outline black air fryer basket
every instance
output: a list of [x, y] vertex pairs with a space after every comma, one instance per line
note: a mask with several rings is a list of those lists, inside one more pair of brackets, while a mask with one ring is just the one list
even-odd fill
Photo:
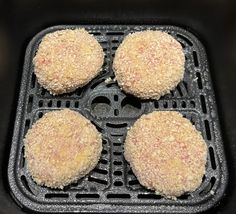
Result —
[[[228, 177], [221, 133], [219, 126], [218, 116], [208, 63], [208, 59], [202, 44], [196, 36], [182, 28], [169, 25], [76, 25], [74, 26], [58, 26], [47, 28], [36, 35], [29, 44], [25, 54], [25, 59], [14, 129], [8, 168], [8, 178], [12, 197], [23, 210], [31, 212], [33, 211], [45, 213], [52, 212], [132, 213], [142, 213], [146, 212], [153, 213], [193, 213], [207, 210], [215, 205], [223, 196], [227, 183]], [[167, 199], [141, 186], [123, 156], [123, 145], [128, 128], [142, 115], [154, 111], [166, 111], [165, 110], [178, 111], [191, 121], [202, 134], [208, 146], [208, 152], [206, 170], [201, 186], [194, 192], [185, 194], [174, 200]], [[103, 136], [103, 150], [99, 163], [93, 171], [76, 183], [68, 186], [61, 190], [51, 189], [37, 185], [29, 175], [24, 157], [23, 139], [25, 134], [35, 121], [49, 111], [62, 109], [69, 108], [79, 112], [94, 123]], [[122, 92], [114, 80], [114, 74], [112, 68], [112, 63], [116, 49], [128, 33], [139, 31], [148, 29], [165, 31], [177, 39], [181, 44], [184, 50], [186, 62], [184, 79], [171, 93], [164, 96], [159, 101], [143, 101]], [[34, 70], [32, 60], [43, 36], [47, 33], [66, 28], [80, 28], [83, 27], [95, 36], [103, 48], [105, 55], [105, 61], [100, 74], [86, 86], [68, 94], [53, 96], [40, 86], [33, 72]], [[112, 81], [104, 81], [110, 77]]]

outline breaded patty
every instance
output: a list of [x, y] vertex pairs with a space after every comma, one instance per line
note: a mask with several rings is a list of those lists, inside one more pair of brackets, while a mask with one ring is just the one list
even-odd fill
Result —
[[147, 30], [149, 31], [138, 32], [130, 34], [126, 37], [116, 51], [113, 66], [117, 81], [121, 88], [126, 92], [143, 99], [158, 99], [163, 95], [170, 92], [182, 80], [184, 75], [185, 57], [181, 44], [171, 36], [164, 32]]
[[78, 88], [83, 86], [93, 79], [100, 71], [103, 64], [104, 58], [104, 54], [101, 46], [98, 42], [93, 35], [89, 34], [85, 29], [76, 29], [74, 30], [69, 29], [57, 31], [50, 33], [43, 37], [38, 49], [36, 55], [33, 60], [34, 66], [34, 71], [38, 79], [38, 82], [51, 93], [54, 95], [66, 93], [71, 92]]
[[75, 182], [80, 178], [84, 176], [92, 170], [97, 164], [101, 154], [102, 148], [102, 139], [100, 134], [91, 122], [79, 113], [68, 109], [58, 111], [54, 111], [47, 113], [33, 125], [31, 129], [29, 129], [24, 139], [25, 154], [28, 170], [34, 181], [38, 184], [53, 188], [62, 188], [70, 183]]
[[157, 193], [169, 198], [174, 198], [186, 192], [191, 192], [200, 186], [205, 170], [207, 155], [207, 146], [202, 136], [191, 123], [188, 119], [184, 118], [180, 113], [172, 111], [156, 111], [145, 115], [144, 115], [134, 123], [133, 127], [128, 131], [124, 147], [126, 152], [124, 154], [126, 159], [129, 163], [134, 173], [141, 184], [149, 189], [155, 190]]

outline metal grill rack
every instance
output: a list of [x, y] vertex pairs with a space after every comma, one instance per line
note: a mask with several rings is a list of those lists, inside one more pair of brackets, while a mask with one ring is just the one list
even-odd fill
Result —
[[[57, 26], [46, 29], [35, 36], [29, 44], [26, 52], [24, 68], [16, 118], [13, 137], [8, 169], [8, 177], [12, 195], [21, 208], [27, 211], [48, 212], [91, 212], [112, 213], [147, 212], [156, 213], [160, 212], [168, 213], [172, 212], [185, 213], [199, 212], [210, 208], [216, 204], [223, 195], [227, 184], [228, 176], [217, 112], [207, 59], [203, 46], [193, 34], [181, 28], [173, 26], [150, 26], [85, 25], [81, 26]], [[208, 157], [205, 176], [201, 185], [196, 191], [182, 195], [174, 201], [155, 194], [140, 185], [123, 156], [123, 145], [127, 130], [142, 114], [150, 112], [155, 110], [173, 110], [178, 111], [191, 120], [198, 130], [200, 130], [208, 146]], [[103, 135], [103, 148], [102, 155], [98, 164], [94, 170], [76, 183], [68, 186], [61, 190], [57, 190], [39, 186], [31, 178], [28, 173], [24, 157], [23, 137], [32, 124], [46, 112], [63, 108], [69, 108], [79, 112], [92, 121]], [[114, 78], [112, 67], [113, 59], [116, 49], [128, 33], [147, 29], [160, 30], [167, 32], [176, 38], [181, 44], [184, 50], [186, 60], [184, 80], [169, 94], [164, 96], [159, 101], [144, 101], [126, 94], [120, 90], [116, 82], [104, 82], [109, 77]], [[53, 96], [39, 85], [33, 72], [34, 68], [32, 61], [42, 37], [47, 33], [66, 28], [76, 28], [82, 26], [95, 36], [103, 48], [105, 55], [105, 61], [101, 73], [86, 86], [68, 94]]]

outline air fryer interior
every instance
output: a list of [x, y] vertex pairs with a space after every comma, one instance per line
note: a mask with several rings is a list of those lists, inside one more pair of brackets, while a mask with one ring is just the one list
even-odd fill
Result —
[[[223, 196], [228, 181], [228, 177], [221, 133], [219, 128], [217, 111], [207, 58], [204, 48], [200, 42], [194, 35], [179, 27], [163, 25], [135, 25], [131, 26], [123, 25], [84, 25], [80, 26], [55, 26], [42, 31], [33, 38], [26, 49], [25, 61], [14, 131], [8, 171], [11, 193], [22, 209], [43, 212], [77, 212], [83, 210], [100, 213], [110, 212], [122, 213], [131, 211], [157, 213], [169, 212], [190, 213], [204, 211], [214, 206]], [[154, 111], [164, 111], [166, 110], [180, 112], [191, 121], [202, 134], [208, 146], [208, 155], [205, 174], [201, 185], [196, 191], [182, 195], [175, 200], [166, 199], [160, 195], [141, 186], [123, 156], [123, 146], [128, 128], [143, 114]], [[37, 119], [42, 117], [44, 113], [57, 109], [70, 108], [81, 113], [96, 125], [103, 136], [103, 147], [102, 156], [98, 165], [94, 170], [78, 182], [68, 186], [62, 190], [55, 190], [37, 185], [29, 175], [24, 156], [23, 138], [27, 131]], [[127, 34], [148, 29], [165, 31], [177, 39], [183, 47], [186, 61], [184, 78], [175, 89], [157, 101], [149, 100], [144, 101], [124, 93], [119, 87], [114, 79], [114, 73], [112, 67], [113, 59], [117, 48]], [[40, 86], [35, 76], [32, 62], [42, 37], [51, 32], [68, 28], [82, 28], [87, 30], [94, 35], [101, 45], [105, 54], [105, 61], [100, 74], [86, 86], [68, 94], [54, 96]]]
[[[122, 24], [126, 25], [130, 24], [145, 25], [155, 24], [179, 26], [193, 33], [203, 45], [206, 51], [212, 80], [213, 87], [215, 91], [220, 121], [223, 137], [224, 147], [226, 151], [226, 158], [229, 164], [229, 184], [224, 198], [218, 206], [218, 207], [209, 211], [214, 213], [217, 209], [222, 213], [231, 213], [235, 208], [236, 193], [235, 189], [236, 179], [234, 179], [236, 150], [235, 152], [234, 139], [236, 138], [235, 127], [236, 122], [235, 115], [236, 102], [234, 98], [236, 60], [235, 47], [236, 42], [235, 27], [236, 15], [234, 1], [198, 1], [194, 2], [182, 0], [183, 1], [119, 1], [115, 2], [105, 1], [38, 1], [23, 1], [15, 0], [2, 2], [0, 9], [0, 42], [1, 46], [0, 53], [1, 54], [0, 61], [1, 71], [0, 75], [1, 87], [0, 94], [2, 101], [0, 108], [2, 113], [0, 123], [1, 132], [0, 133], [0, 159], [2, 174], [0, 181], [0, 209], [1, 213], [22, 213], [9, 194], [10, 191], [7, 179], [7, 168], [13, 132], [13, 128], [16, 114], [16, 108], [23, 68], [24, 58], [26, 47], [35, 34], [48, 27], [60, 24]], [[62, 106], [67, 104], [62, 103]]]

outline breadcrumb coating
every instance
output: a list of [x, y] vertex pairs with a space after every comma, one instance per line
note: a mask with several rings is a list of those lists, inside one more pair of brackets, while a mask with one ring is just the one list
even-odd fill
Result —
[[125, 151], [124, 154], [126, 159], [129, 163], [134, 173], [141, 184], [149, 189], [154, 190], [165, 197], [174, 199], [186, 192], [191, 192], [197, 189], [202, 182], [202, 178], [205, 173], [205, 168], [207, 156], [207, 146], [202, 136], [191, 123], [188, 119], [184, 118], [180, 113], [172, 111], [156, 111], [145, 115], [144, 115], [134, 123], [133, 127], [128, 131], [124, 147]]
[[84, 29], [76, 29], [74, 30], [69, 29], [65, 30], [61, 30], [50, 33], [43, 37], [33, 61], [34, 65], [34, 71], [40, 84], [49, 91], [53, 95], [61, 94], [71, 92], [80, 87], [84, 86], [96, 76], [100, 71], [104, 61], [104, 56], [103, 49], [94, 36], [90, 34]]
[[92, 123], [87, 119], [77, 112], [67, 109], [58, 111], [54, 111], [47, 113], [33, 125], [31, 129], [29, 129], [24, 139], [25, 152], [25, 156], [29, 173], [30, 173], [34, 181], [38, 184], [53, 188], [62, 188], [71, 183], [76, 181], [90, 172], [97, 164], [101, 154], [102, 148], [102, 139], [100, 134]]
[[117, 81], [121, 88], [126, 92], [143, 99], [154, 99], [158, 100], [161, 96], [170, 92], [182, 80], [184, 75], [185, 57], [181, 44], [171, 36], [165, 32], [148, 30], [148, 31], [137, 32], [127, 35], [116, 51], [113, 66]]

